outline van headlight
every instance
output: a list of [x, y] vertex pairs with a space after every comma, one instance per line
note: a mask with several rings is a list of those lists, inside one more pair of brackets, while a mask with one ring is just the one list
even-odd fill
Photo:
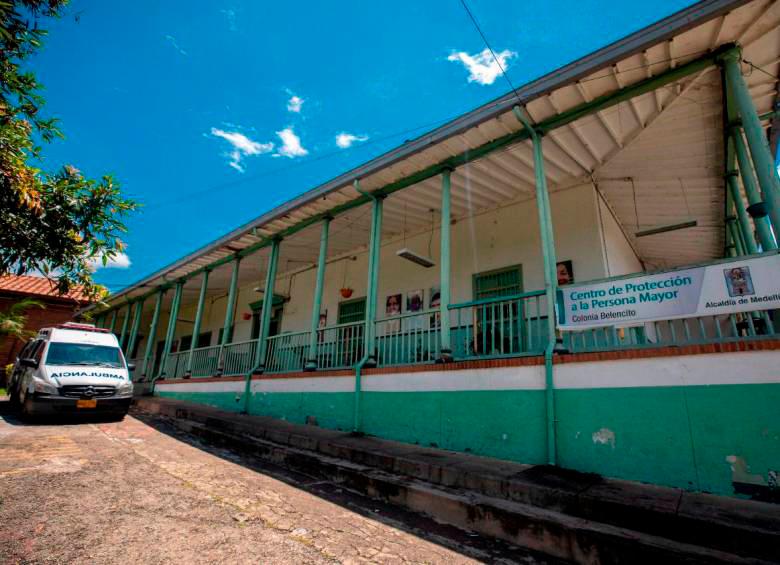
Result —
[[127, 381], [118, 385], [117, 390], [117, 395], [127, 395], [133, 393], [133, 385], [131, 381]]
[[58, 393], [58, 388], [54, 385], [42, 380], [38, 378], [34, 378], [34, 389], [36, 393], [39, 393], [57, 395]]

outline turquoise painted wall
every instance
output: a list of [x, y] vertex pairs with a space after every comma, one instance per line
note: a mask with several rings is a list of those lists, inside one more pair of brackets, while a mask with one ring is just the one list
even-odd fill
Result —
[[[562, 466], [609, 476], [723, 494], [733, 494], [732, 469], [727, 457], [736, 456], [744, 460], [752, 474], [767, 477], [770, 470], [780, 471], [780, 384], [752, 384], [675, 387], [647, 387], [600, 389], [570, 389], [557, 391], [559, 461]], [[601, 431], [602, 440], [614, 432], [614, 441], [594, 442], [593, 434]]]
[[[780, 471], [780, 384], [653, 387], [557, 390], [558, 454], [560, 466], [614, 477], [721, 494], [734, 494], [732, 464], [726, 458], [734, 455], [746, 463], [746, 472], [766, 478], [770, 470]], [[532, 464], [545, 462], [544, 391], [509, 391], [403, 392], [364, 392], [362, 403], [363, 426], [365, 433], [399, 441], [501, 458]], [[310, 415], [323, 428], [351, 430], [353, 399], [352, 393], [254, 393], [250, 406], [251, 412], [303, 424]], [[234, 393], [164, 393], [160, 396], [208, 404], [225, 410], [238, 411], [241, 407]]]
[[369, 392], [363, 394], [362, 408], [363, 426], [365, 433], [399, 441], [530, 463], [542, 463], [545, 458], [545, 408], [543, 391], [521, 390], [504, 391], [404, 392]]

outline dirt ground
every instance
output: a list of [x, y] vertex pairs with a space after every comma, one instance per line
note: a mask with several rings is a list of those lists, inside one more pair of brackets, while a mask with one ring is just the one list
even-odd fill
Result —
[[398, 562], [433, 563], [508, 562], [537, 563], [536, 559], [519, 550], [347, 492], [333, 484], [289, 472], [239, 454], [202, 444], [150, 415], [137, 414], [117, 423], [52, 421], [24, 424], [0, 399], [0, 563], [315, 563]]

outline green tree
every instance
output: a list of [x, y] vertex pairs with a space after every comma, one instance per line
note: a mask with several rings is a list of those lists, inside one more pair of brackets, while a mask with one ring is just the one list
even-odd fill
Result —
[[67, 0], [0, 0], [0, 274], [39, 272], [55, 281], [61, 294], [79, 286], [90, 299], [101, 299], [107, 290], [93, 281], [92, 272], [95, 261], [105, 263], [125, 248], [120, 236], [126, 231], [124, 220], [138, 205], [121, 194], [118, 184], [108, 175], [96, 180], [85, 178], [76, 167], [66, 165], [56, 172], [43, 171], [34, 165], [41, 160], [41, 146], [61, 136], [55, 119], [42, 117], [40, 112], [44, 102], [40, 92], [41, 88], [33, 73], [23, 70], [24, 63], [41, 45], [46, 32], [39, 27], [40, 21], [61, 15]]
[[25, 329], [27, 320], [26, 311], [34, 307], [41, 308], [45, 308], [44, 304], [36, 300], [27, 298], [13, 304], [6, 312], [0, 312], [0, 337], [7, 338], [15, 338], [24, 341], [34, 336], [37, 332]]

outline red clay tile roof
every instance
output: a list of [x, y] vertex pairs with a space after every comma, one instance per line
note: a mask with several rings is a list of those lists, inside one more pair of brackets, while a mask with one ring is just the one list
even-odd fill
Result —
[[49, 297], [64, 300], [74, 300], [85, 304], [89, 302], [84, 296], [80, 289], [74, 289], [63, 295], [58, 294], [55, 285], [45, 277], [22, 275], [6, 275], [0, 277], [0, 293], [8, 292], [28, 296]]

